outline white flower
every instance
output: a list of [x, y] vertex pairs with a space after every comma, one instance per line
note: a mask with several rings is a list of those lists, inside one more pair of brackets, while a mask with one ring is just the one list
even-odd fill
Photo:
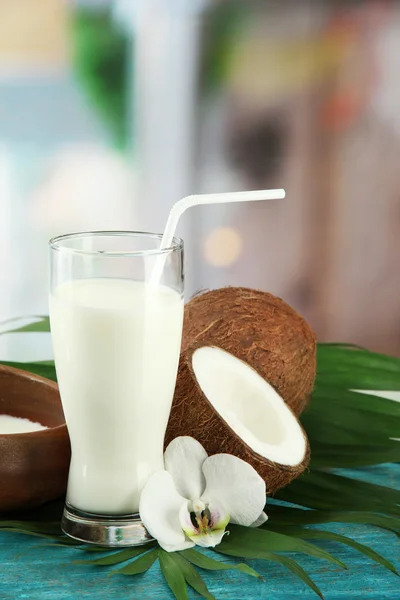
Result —
[[143, 524], [163, 549], [170, 552], [187, 549], [196, 545], [213, 547], [220, 543], [225, 532], [225, 528], [229, 521], [244, 526], [259, 526], [268, 519], [263, 510], [266, 500], [266, 489], [265, 482], [247, 462], [229, 454], [220, 454], [209, 457], [202, 445], [193, 438], [182, 435], [170, 443], [164, 454], [165, 470], [155, 473], [147, 482], [141, 495], [139, 511]]

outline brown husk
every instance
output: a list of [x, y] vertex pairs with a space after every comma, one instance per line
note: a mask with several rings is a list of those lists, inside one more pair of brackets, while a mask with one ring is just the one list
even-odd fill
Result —
[[183, 351], [180, 356], [179, 373], [173, 404], [165, 441], [166, 446], [176, 437], [180, 435], [192, 436], [199, 441], [210, 455], [218, 453], [227, 453], [237, 456], [252, 465], [255, 469], [266, 482], [268, 494], [273, 494], [279, 489], [287, 485], [294, 479], [300, 475], [308, 465], [310, 454], [309, 444], [304, 430], [302, 430], [307, 442], [307, 447], [305, 455], [301, 463], [295, 466], [282, 465], [273, 462], [258, 454], [242, 440], [217, 412], [202, 391], [198, 383], [192, 367], [192, 356], [196, 349], [205, 345], [202, 339]]
[[[274, 387], [296, 415], [299, 416], [308, 403], [312, 392], [316, 373], [316, 341], [314, 333], [307, 323], [297, 312], [281, 299], [269, 293], [240, 287], [228, 287], [203, 293], [194, 297], [185, 307], [185, 313], [182, 346], [183, 351], [201, 338], [204, 345], [219, 347], [247, 363]], [[178, 376], [178, 381], [186, 376], [182, 371]]]

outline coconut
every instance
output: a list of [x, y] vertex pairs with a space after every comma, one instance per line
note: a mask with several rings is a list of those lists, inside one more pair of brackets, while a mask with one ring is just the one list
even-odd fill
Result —
[[269, 293], [245, 288], [228, 287], [197, 295], [186, 305], [184, 323], [182, 346], [183, 351], [201, 338], [204, 345], [219, 347], [247, 363], [274, 387], [296, 415], [300, 414], [309, 401], [313, 388], [316, 371], [316, 344], [315, 335], [305, 320], [292, 308], [282, 300]]
[[252, 465], [265, 481], [268, 493], [272, 494], [302, 473], [308, 464], [310, 452], [307, 438], [295, 415], [270, 383], [248, 364], [218, 347], [206, 345], [205, 340], [201, 338], [183, 350], [180, 357], [179, 372], [171, 414], [166, 436], [166, 445], [180, 434], [189, 435], [200, 441], [209, 454], [226, 453], [235, 455]]

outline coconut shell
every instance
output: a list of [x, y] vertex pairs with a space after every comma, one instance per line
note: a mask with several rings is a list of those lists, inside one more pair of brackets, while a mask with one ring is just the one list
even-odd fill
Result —
[[[203, 345], [216, 346], [232, 354], [249, 365], [273, 386], [297, 416], [303, 411], [309, 401], [313, 389], [316, 372], [316, 341], [314, 333], [307, 323], [297, 312], [281, 299], [269, 293], [240, 287], [227, 287], [203, 293], [192, 298], [185, 308], [182, 351], [191, 346], [201, 337]], [[177, 378], [181, 379], [185, 375], [181, 372]]]
[[304, 458], [301, 463], [295, 466], [281, 465], [273, 462], [258, 454], [240, 438], [215, 409], [201, 390], [196, 378], [192, 365], [192, 357], [195, 350], [204, 345], [201, 341], [182, 351], [180, 358], [179, 374], [165, 440], [166, 446], [179, 435], [185, 435], [193, 437], [201, 443], [209, 454], [226, 453], [234, 455], [251, 464], [261, 477], [265, 480], [268, 494], [273, 494], [280, 488], [284, 487], [301, 474], [308, 465], [310, 454], [308, 439], [304, 431], [299, 424], [307, 443], [307, 448]]

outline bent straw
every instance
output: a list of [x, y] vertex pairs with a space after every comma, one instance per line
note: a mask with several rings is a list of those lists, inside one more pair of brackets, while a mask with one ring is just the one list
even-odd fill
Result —
[[[188, 196], [176, 202], [173, 206], [170, 212], [160, 246], [160, 250], [169, 248], [172, 244], [175, 231], [179, 220], [182, 215], [188, 208], [199, 205], [242, 202], [269, 200], [276, 200], [285, 198], [285, 191], [282, 189], [273, 189], [271, 190], [262, 190], [226, 193], [195, 195]], [[165, 263], [166, 257], [164, 254], [158, 257], [149, 281], [154, 284], [159, 283]]]

